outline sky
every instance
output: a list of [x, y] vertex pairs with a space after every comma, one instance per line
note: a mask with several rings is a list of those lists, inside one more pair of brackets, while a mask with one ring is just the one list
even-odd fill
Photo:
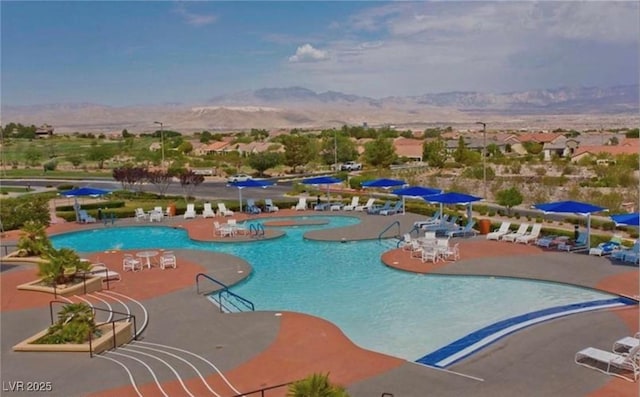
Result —
[[300, 86], [319, 92], [334, 91], [376, 98], [456, 91], [473, 91], [497, 93], [548, 88], [639, 84], [640, 2], [601, 1], [503, 1], [497, 2], [467, 1], [414, 2], [324, 1], [275, 2], [161, 1], [48, 2], [0, 1], [1, 33], [1, 105], [25, 105], [61, 103], [92, 103], [116, 106], [163, 104], [203, 104], [217, 96], [262, 88]]

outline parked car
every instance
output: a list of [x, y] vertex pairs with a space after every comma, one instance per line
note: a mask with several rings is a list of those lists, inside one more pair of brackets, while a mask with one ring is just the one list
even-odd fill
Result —
[[343, 171], [352, 171], [361, 170], [363, 165], [354, 161], [349, 161], [344, 163], [343, 163], [340, 168]]
[[244, 174], [238, 174], [227, 177], [227, 181], [230, 183], [237, 182], [243, 182], [249, 180], [253, 179], [252, 178], [251, 176]]

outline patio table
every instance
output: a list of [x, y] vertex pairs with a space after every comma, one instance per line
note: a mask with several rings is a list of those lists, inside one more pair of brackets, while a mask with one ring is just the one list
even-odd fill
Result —
[[152, 267], [151, 262], [151, 258], [155, 257], [158, 255], [158, 251], [154, 251], [151, 250], [147, 251], [142, 251], [135, 254], [136, 257], [141, 258], [146, 258], [146, 262], [147, 268], [151, 268]]

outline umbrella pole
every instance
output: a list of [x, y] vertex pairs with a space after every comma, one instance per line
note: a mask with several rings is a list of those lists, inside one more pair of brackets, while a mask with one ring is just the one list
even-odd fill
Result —
[[241, 191], [242, 193], [242, 188], [240, 188], [238, 189], [239, 193], [239, 208], [240, 208], [239, 212], [242, 213], [242, 196]]
[[402, 199], [402, 204], [403, 210], [402, 214], [404, 215], [406, 210], [405, 207], [406, 209], [405, 201], [405, 197], [403, 194]]
[[589, 212], [587, 215], [587, 250], [589, 250], [591, 246], [590, 241], [590, 231], [591, 219], [591, 215]]

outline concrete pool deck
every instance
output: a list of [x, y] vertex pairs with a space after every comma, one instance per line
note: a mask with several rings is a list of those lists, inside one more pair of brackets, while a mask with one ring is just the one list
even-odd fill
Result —
[[[89, 257], [121, 273], [122, 281], [111, 284], [111, 291], [141, 302], [148, 312], [148, 326], [130, 349], [142, 351], [144, 342], [173, 346], [199, 354], [214, 363], [236, 389], [243, 392], [298, 379], [315, 372], [329, 372], [332, 380], [345, 385], [352, 396], [380, 396], [384, 391], [399, 396], [495, 396], [499, 395], [638, 396], [638, 385], [578, 366], [572, 361], [576, 352], [588, 346], [609, 349], [613, 341], [638, 331], [638, 307], [582, 313], [535, 325], [503, 338], [477, 353], [443, 371], [361, 349], [348, 340], [334, 324], [315, 317], [296, 313], [257, 312], [223, 315], [203, 296], [197, 294], [194, 281], [196, 273], [208, 273], [228, 284], [233, 284], [250, 274], [250, 265], [238, 258], [219, 253], [178, 250], [178, 269], [162, 270], [156, 267], [133, 273], [121, 271], [122, 251], [93, 253]], [[80, 354], [40, 353], [15, 353], [10, 346], [48, 326], [50, 295], [15, 290], [15, 284], [35, 278], [36, 268], [6, 262], [0, 276], [2, 290], [2, 382], [53, 381], [50, 395], [71, 396], [91, 395], [110, 396], [136, 395], [124, 369], [111, 361]], [[607, 258], [547, 251], [534, 247], [486, 240], [481, 237], [460, 240], [461, 260], [454, 263], [425, 264], [401, 250], [390, 250], [383, 255], [382, 262], [399, 270], [419, 273], [518, 277], [564, 282], [630, 296], [638, 296], [638, 268], [612, 264]], [[298, 211], [282, 210], [270, 217], [329, 215], [359, 216], [363, 223], [345, 228], [307, 232], [305, 238], [327, 240], [377, 239], [379, 232], [398, 219], [400, 227], [389, 231], [388, 235], [406, 233], [421, 216], [410, 214], [385, 217], [357, 213]], [[167, 220], [159, 225], [184, 227], [193, 239], [214, 241], [212, 219], [176, 219]], [[128, 361], [142, 395], [158, 395], [160, 390], [144, 367], [130, 359], [108, 353], [107, 357]], [[165, 354], [163, 359], [175, 362], [189, 389], [196, 395], [211, 395], [194, 372]], [[155, 372], [168, 395], [188, 395], [168, 368], [158, 368]], [[205, 378], [221, 396], [236, 394], [209, 365], [197, 366]], [[48, 228], [51, 234], [106, 226], [60, 223]], [[115, 227], [144, 224], [129, 220], [119, 221]], [[284, 395], [286, 389], [282, 388], [268, 396]], [[33, 395], [42, 393], [11, 393], [7, 395]], [[134, 354], [121, 349], [114, 351], [121, 354]], [[13, 235], [9, 234], [3, 243], [9, 243]], [[144, 317], [138, 308], [134, 314]]]

